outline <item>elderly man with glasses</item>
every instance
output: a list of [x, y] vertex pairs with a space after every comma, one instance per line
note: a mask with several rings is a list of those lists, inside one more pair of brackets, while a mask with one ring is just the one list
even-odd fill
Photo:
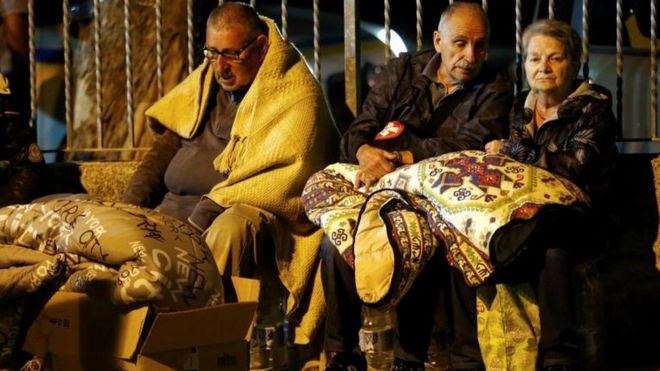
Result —
[[[329, 163], [335, 137], [334, 126], [319, 83], [311, 73], [299, 51], [282, 37], [272, 20], [260, 16], [249, 5], [233, 2], [216, 7], [208, 18], [204, 51], [205, 61], [190, 76], [146, 111], [157, 134], [154, 145], [144, 158], [123, 197], [123, 201], [142, 206], [159, 207], [162, 212], [188, 222], [202, 233], [222, 274], [262, 277], [262, 292], [280, 282], [289, 292], [289, 307], [315, 314], [296, 316], [303, 325], [296, 332], [296, 342], [306, 343], [321, 320], [323, 297], [319, 281], [311, 290], [307, 283], [314, 282], [318, 252], [322, 235], [305, 218], [300, 196], [306, 179]], [[267, 271], [280, 277], [267, 279]]]

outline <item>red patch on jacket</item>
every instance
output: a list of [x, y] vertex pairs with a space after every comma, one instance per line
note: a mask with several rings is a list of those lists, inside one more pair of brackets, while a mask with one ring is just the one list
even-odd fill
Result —
[[405, 128], [404, 124], [399, 121], [391, 121], [375, 136], [375, 141], [382, 141], [396, 138], [400, 136], [403, 132]]

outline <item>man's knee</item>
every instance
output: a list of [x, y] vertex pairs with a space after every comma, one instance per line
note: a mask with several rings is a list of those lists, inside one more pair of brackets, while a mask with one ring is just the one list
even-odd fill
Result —
[[238, 204], [227, 209], [215, 219], [211, 225], [204, 233], [204, 238], [213, 255], [221, 274], [244, 275], [241, 271], [245, 269], [246, 259], [252, 264], [256, 258], [256, 250], [267, 240], [272, 240], [272, 229], [275, 223], [275, 216], [270, 212], [248, 205]]
[[335, 271], [339, 271], [343, 272], [347, 270], [352, 270], [347, 262], [339, 251], [336, 246], [334, 246], [326, 236], [324, 236], [321, 244], [320, 253], [321, 263], [323, 268], [322, 269]]
[[324, 236], [322, 240], [321, 245], [320, 254], [322, 261], [327, 262], [333, 261], [334, 260], [337, 253], [336, 247], [331, 243], [327, 237], [328, 236]]
[[545, 266], [560, 267], [565, 266], [570, 268], [573, 264], [573, 255], [567, 249], [559, 247], [554, 248], [550, 248], [545, 251]]

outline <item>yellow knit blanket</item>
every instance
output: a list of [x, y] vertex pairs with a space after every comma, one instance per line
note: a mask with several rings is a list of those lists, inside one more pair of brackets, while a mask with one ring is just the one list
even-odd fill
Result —
[[[207, 196], [220, 205], [226, 208], [238, 203], [247, 204], [267, 210], [277, 215], [285, 226], [277, 242], [277, 257], [280, 279], [290, 293], [288, 308], [290, 314], [297, 313], [293, 318], [301, 318], [296, 331], [296, 343], [308, 343], [320, 323], [325, 306], [318, 268], [318, 254], [322, 231], [314, 227], [305, 217], [300, 196], [306, 180], [328, 163], [336, 141], [332, 120], [319, 83], [312, 75], [299, 51], [283, 39], [273, 21], [264, 17], [269, 29], [269, 48], [264, 61], [252, 85], [240, 104], [231, 131], [231, 139], [226, 148], [214, 161], [215, 168], [228, 176], [226, 180], [216, 185]], [[198, 128], [204, 115], [214, 79], [211, 66], [205, 62], [180, 84], [147, 111], [147, 115], [185, 138], [190, 138]]]

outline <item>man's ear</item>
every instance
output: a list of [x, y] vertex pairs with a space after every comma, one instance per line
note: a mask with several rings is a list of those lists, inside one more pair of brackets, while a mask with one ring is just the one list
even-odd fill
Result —
[[260, 43], [259, 53], [259, 57], [262, 62], [265, 58], [269, 45], [269, 41], [268, 37], [264, 35], [260, 35], [258, 40], [256, 41]]
[[434, 48], [437, 53], [440, 53], [441, 47], [440, 49], [441, 43], [441, 33], [437, 30], [435, 30], [433, 34], [433, 42]]

